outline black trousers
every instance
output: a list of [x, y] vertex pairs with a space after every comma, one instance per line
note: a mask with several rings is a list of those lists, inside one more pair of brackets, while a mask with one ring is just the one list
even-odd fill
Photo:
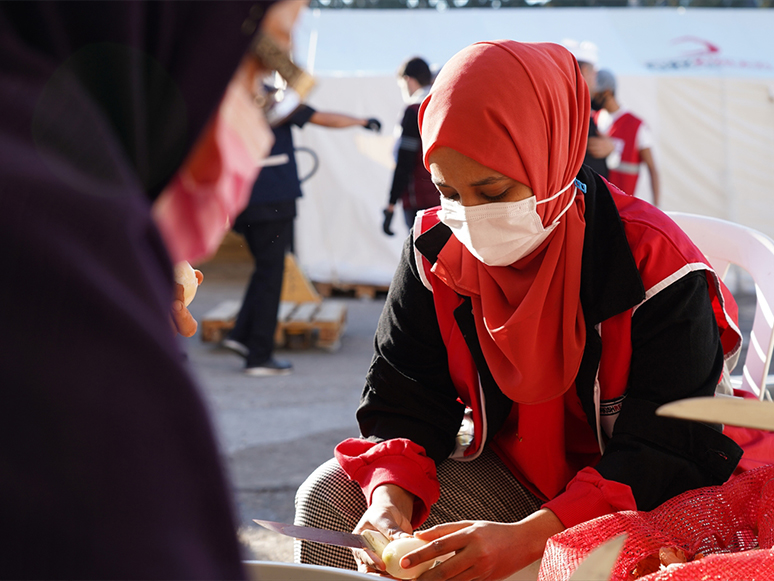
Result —
[[229, 337], [247, 346], [249, 350], [246, 367], [251, 367], [263, 364], [271, 358], [274, 347], [274, 338], [282, 287], [286, 252], [290, 251], [293, 237], [293, 216], [286, 219], [273, 221], [242, 223], [238, 230], [245, 238], [254, 259], [255, 267], [248, 286], [233, 330], [229, 333]]

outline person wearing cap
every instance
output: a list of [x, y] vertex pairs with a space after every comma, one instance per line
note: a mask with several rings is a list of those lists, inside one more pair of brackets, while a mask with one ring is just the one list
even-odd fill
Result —
[[[614, 150], [614, 143], [599, 132], [594, 116], [589, 118], [589, 127], [587, 149], [583, 162], [601, 176], [608, 177], [608, 170], [606, 159]], [[590, 94], [593, 95], [595, 91], [596, 75], [596, 69], [598, 61], [598, 47], [590, 41], [577, 41], [573, 39], [566, 39], [561, 42], [576, 58]]]
[[[459, 52], [442, 68], [419, 112], [424, 163], [441, 195], [440, 206], [419, 213], [392, 282], [376, 332], [375, 351], [357, 412], [361, 436], [343, 441], [335, 448], [335, 458], [317, 469], [298, 490], [295, 524], [358, 532], [375, 528], [391, 539], [412, 533], [429, 543], [401, 560], [403, 568], [453, 555], [420, 577], [425, 580], [504, 579], [541, 557], [547, 539], [566, 528], [617, 511], [651, 509], [686, 490], [723, 483], [736, 468], [742, 450], [716, 426], [657, 417], [658, 405], [682, 398], [714, 394], [726, 359], [741, 348], [731, 297], [698, 248], [664, 213], [642, 200], [621, 193], [583, 163], [590, 111], [590, 98], [575, 58], [560, 44], [499, 41], [475, 43]], [[371, 551], [343, 549], [297, 540], [296, 558], [304, 562], [384, 571], [383, 559]]]
[[641, 163], [645, 163], [649, 172], [653, 203], [658, 206], [660, 189], [659, 178], [652, 151], [654, 141], [651, 131], [644, 121], [629, 111], [621, 107], [616, 97], [616, 79], [612, 72], [605, 68], [597, 72], [595, 92], [592, 101], [592, 109], [607, 111], [611, 116], [608, 127], [603, 132], [614, 142], [615, 150], [607, 158], [608, 180], [630, 195], [635, 195]]
[[413, 226], [415, 216], [418, 211], [438, 204], [439, 196], [421, 159], [422, 150], [418, 122], [418, 112], [421, 102], [428, 94], [432, 81], [432, 74], [429, 66], [423, 58], [414, 57], [404, 62], [399, 69], [398, 81], [406, 106], [401, 123], [400, 136], [397, 143], [396, 163], [387, 206], [384, 210], [383, 229], [385, 234], [392, 236], [391, 224], [396, 204], [400, 199], [406, 224], [409, 229]]

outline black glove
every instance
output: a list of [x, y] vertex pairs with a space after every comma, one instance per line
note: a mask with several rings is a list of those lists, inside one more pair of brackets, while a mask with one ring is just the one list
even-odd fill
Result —
[[381, 124], [379, 120], [375, 118], [369, 118], [365, 126], [366, 129], [374, 131], [378, 133], [381, 129]]
[[394, 232], [390, 228], [391, 223], [394, 213], [394, 212], [387, 209], [383, 210], [384, 218], [382, 227], [384, 233], [390, 236], [394, 236]]

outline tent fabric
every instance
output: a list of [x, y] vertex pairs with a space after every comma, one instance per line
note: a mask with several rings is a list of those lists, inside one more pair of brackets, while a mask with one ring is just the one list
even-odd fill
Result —
[[[655, 136], [654, 155], [661, 179], [661, 209], [698, 213], [736, 221], [774, 237], [774, 204], [771, 199], [774, 176], [774, 34], [774, 11], [750, 9], [621, 8], [582, 8], [552, 9], [506, 8], [449, 10], [309, 10], [302, 16], [294, 38], [296, 60], [313, 73], [318, 83], [308, 102], [315, 108], [377, 118], [384, 122], [381, 135], [356, 129], [334, 130], [310, 126], [296, 132], [296, 145], [310, 148], [319, 156], [320, 168], [304, 185], [297, 223], [296, 247], [300, 263], [311, 279], [322, 282], [389, 285], [407, 230], [401, 220], [393, 220], [394, 238], [386, 237], [381, 230], [382, 211], [387, 201], [392, 176], [395, 133], [404, 106], [394, 74], [402, 61], [411, 56], [421, 56], [438, 68], [459, 50], [476, 41], [507, 38], [523, 41], [561, 42], [565, 38], [593, 41], [599, 48], [599, 68], [609, 68], [617, 77], [619, 102], [647, 122]], [[650, 200], [650, 179], [642, 165], [636, 195]], [[304, 152], [297, 153], [302, 176], [311, 164]]]

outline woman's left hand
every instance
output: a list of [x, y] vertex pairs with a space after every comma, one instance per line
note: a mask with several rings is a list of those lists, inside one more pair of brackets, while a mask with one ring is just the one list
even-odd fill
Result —
[[549, 510], [542, 509], [518, 523], [498, 523], [482, 521], [465, 521], [440, 525], [427, 530], [414, 532], [416, 537], [429, 542], [429, 544], [409, 554], [400, 564], [405, 568], [453, 553], [451, 557], [419, 577], [419, 581], [440, 581], [452, 579], [459, 581], [473, 580], [480, 581], [494, 581], [504, 579], [534, 562], [542, 556], [547, 539], [565, 529], [558, 518]]

